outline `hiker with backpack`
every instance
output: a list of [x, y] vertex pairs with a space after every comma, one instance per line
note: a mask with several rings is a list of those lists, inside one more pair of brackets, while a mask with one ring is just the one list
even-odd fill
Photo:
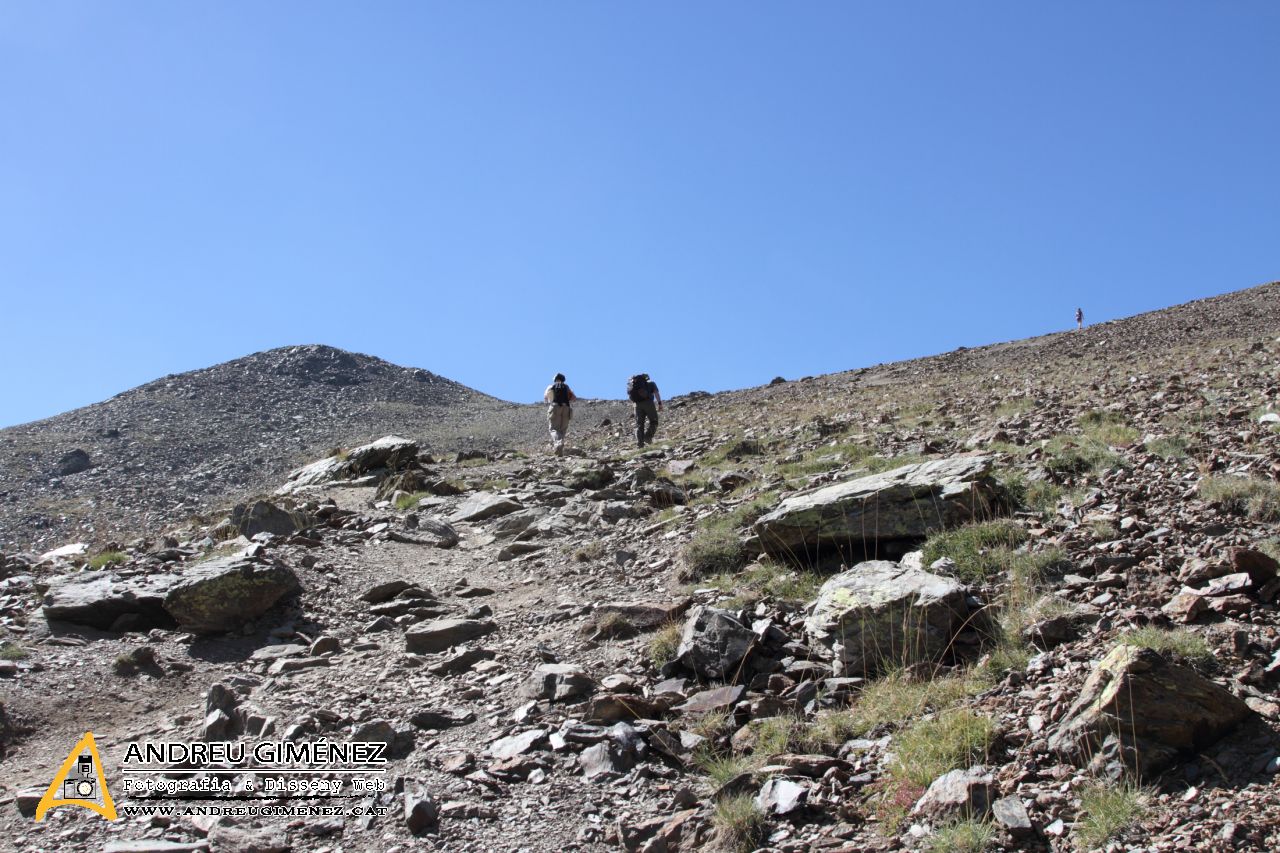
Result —
[[627, 396], [634, 404], [637, 428], [637, 438], [639, 447], [643, 448], [646, 443], [651, 443], [658, 425], [658, 411], [662, 411], [662, 403], [657, 385], [649, 379], [648, 375], [642, 373], [631, 377], [627, 384]]
[[577, 399], [575, 395], [566, 383], [564, 374], [558, 372], [544, 393], [544, 401], [548, 403], [548, 420], [553, 452], [556, 456], [563, 456], [565, 439], [572, 414], [571, 403]]

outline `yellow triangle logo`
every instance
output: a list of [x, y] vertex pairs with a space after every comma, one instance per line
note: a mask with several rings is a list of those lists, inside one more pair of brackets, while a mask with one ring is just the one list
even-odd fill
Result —
[[69, 754], [38, 804], [35, 815], [36, 822], [40, 822], [48, 810], [59, 806], [72, 805], [90, 809], [108, 820], [116, 821], [117, 815], [113, 800], [107, 786], [102, 764], [92, 732], [86, 732]]

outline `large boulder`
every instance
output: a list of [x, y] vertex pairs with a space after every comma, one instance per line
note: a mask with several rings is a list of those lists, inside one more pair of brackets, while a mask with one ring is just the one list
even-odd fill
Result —
[[596, 684], [581, 666], [571, 664], [545, 663], [536, 667], [520, 686], [519, 692], [522, 697], [535, 700], [561, 701], [589, 695], [595, 692]]
[[213, 559], [191, 566], [167, 591], [163, 605], [182, 629], [198, 633], [215, 633], [238, 629], [267, 611], [283, 598], [299, 593], [302, 585], [292, 570], [282, 565], [259, 562], [249, 558], [233, 556]]
[[264, 532], [279, 536], [287, 536], [306, 526], [308, 521], [304, 514], [290, 511], [277, 506], [271, 502], [260, 500], [248, 505], [237, 505], [231, 512], [230, 521], [239, 531], [241, 535], [248, 537]]
[[1171, 663], [1154, 650], [1120, 644], [1102, 659], [1050, 740], [1050, 748], [1079, 766], [1087, 765], [1114, 778], [1126, 769], [1148, 779], [1172, 765], [1180, 756], [1191, 755], [1222, 737], [1252, 713], [1247, 704], [1225, 689], [1184, 666]]
[[462, 502], [448, 520], [455, 523], [480, 521], [508, 514], [524, 508], [519, 502], [511, 498], [487, 492], [478, 492]]
[[989, 518], [1000, 508], [1002, 492], [991, 474], [991, 457], [974, 456], [938, 460], [903, 466], [897, 469], [787, 497], [776, 509], [760, 518], [754, 525], [756, 547], [773, 556], [803, 563], [831, 551], [856, 561], [871, 556], [899, 556], [933, 531]]
[[55, 469], [57, 474], [61, 476], [67, 476], [83, 472], [92, 468], [93, 464], [87, 452], [78, 448], [69, 452], [59, 459]]
[[734, 612], [706, 606], [693, 610], [685, 623], [675, 661], [705, 679], [732, 681], [756, 642], [756, 634], [742, 623]]
[[278, 490], [276, 494], [289, 494], [308, 487], [360, 476], [376, 470], [398, 470], [417, 460], [418, 446], [415, 441], [397, 436], [386, 436], [375, 441], [336, 455], [309, 464], [291, 472], [285, 484]]
[[352, 475], [361, 475], [380, 469], [398, 470], [417, 460], [418, 442], [393, 435], [384, 437], [346, 452], [347, 467]]
[[405, 635], [406, 650], [413, 653], [426, 654], [442, 652], [452, 647], [489, 634], [496, 630], [496, 626], [492, 621], [486, 620], [454, 619], [441, 619], [416, 626]]
[[179, 577], [171, 574], [149, 575], [123, 578], [110, 572], [85, 572], [52, 579], [44, 597], [43, 610], [46, 619], [93, 627], [104, 630], [115, 629], [145, 630], [154, 627], [171, 627], [174, 621], [163, 605], [168, 590]]
[[861, 675], [888, 668], [939, 660], [948, 649], [954, 635], [969, 615], [965, 587], [955, 580], [886, 561], [868, 561], [830, 578], [822, 587], [804, 626], [809, 639], [833, 651], [835, 673]]

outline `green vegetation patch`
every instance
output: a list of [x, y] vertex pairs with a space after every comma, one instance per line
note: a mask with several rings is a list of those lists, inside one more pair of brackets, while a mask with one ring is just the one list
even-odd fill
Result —
[[682, 632], [682, 625], [676, 622], [671, 622], [659, 629], [649, 640], [647, 646], [648, 657], [653, 666], [658, 668], [675, 659], [679, 645]]
[[982, 761], [986, 757], [998, 729], [992, 719], [964, 708], [954, 708], [911, 724], [894, 739], [895, 762], [891, 771], [894, 776], [917, 785], [926, 786], [938, 777], [952, 770], [967, 768]]
[[121, 564], [127, 561], [128, 557], [125, 553], [117, 551], [107, 551], [98, 554], [91, 558], [88, 563], [91, 569], [100, 570], [108, 566]]
[[1081, 808], [1075, 829], [1075, 836], [1082, 849], [1088, 850], [1101, 847], [1126, 827], [1140, 819], [1146, 811], [1146, 792], [1138, 786], [1128, 782], [1117, 784], [1107, 784], [1096, 782], [1088, 785], [1080, 791]]
[[1174, 660], [1199, 668], [1211, 667], [1216, 661], [1209, 644], [1203, 636], [1189, 629], [1164, 629], [1153, 627], [1143, 627], [1124, 632], [1118, 639], [1118, 643], [1154, 650]]
[[942, 557], [948, 557], [956, 563], [955, 574], [961, 580], [967, 583], [983, 582], [1008, 569], [1015, 556], [1013, 550], [1027, 541], [1028, 535], [1023, 528], [1010, 522], [999, 521], [974, 524], [931, 535], [923, 547], [923, 561], [926, 568]]
[[1271, 522], [1280, 521], [1280, 484], [1256, 477], [1243, 477], [1224, 475], [1213, 475], [1201, 480], [1198, 489], [1200, 495], [1205, 501], [1218, 504], [1226, 511], [1245, 515], [1258, 521]]
[[716, 805], [713, 817], [713, 824], [717, 830], [721, 844], [727, 849], [744, 853], [756, 849], [763, 839], [766, 826], [765, 816], [755, 804], [754, 795], [750, 793], [744, 793], [722, 798]]
[[965, 820], [947, 824], [937, 829], [933, 835], [929, 837], [923, 849], [929, 853], [983, 853], [991, 848], [996, 839], [997, 828], [990, 822], [973, 820]]
[[397, 497], [395, 501], [395, 507], [401, 511], [406, 511], [415, 508], [420, 501], [430, 495], [426, 492], [415, 492], [410, 494], [403, 494]]

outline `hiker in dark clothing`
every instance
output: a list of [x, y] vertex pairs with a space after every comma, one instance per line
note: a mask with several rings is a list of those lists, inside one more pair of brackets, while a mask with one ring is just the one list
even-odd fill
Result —
[[556, 373], [552, 384], [548, 386], [544, 393], [544, 401], [548, 403], [548, 420], [553, 452], [557, 456], [563, 456], [565, 439], [572, 414], [571, 402], [577, 400], [576, 396], [566, 383], [565, 376], [561, 373]]
[[1082, 329], [1083, 325], [1083, 313], [1082, 308], [1077, 307], [1075, 316], [1077, 324], [1077, 330]]
[[637, 374], [629, 379], [627, 386], [628, 397], [634, 404], [637, 428], [637, 439], [639, 447], [644, 447], [646, 443], [651, 443], [658, 424], [658, 412], [662, 410], [663, 406], [657, 385], [649, 379], [648, 374]]

